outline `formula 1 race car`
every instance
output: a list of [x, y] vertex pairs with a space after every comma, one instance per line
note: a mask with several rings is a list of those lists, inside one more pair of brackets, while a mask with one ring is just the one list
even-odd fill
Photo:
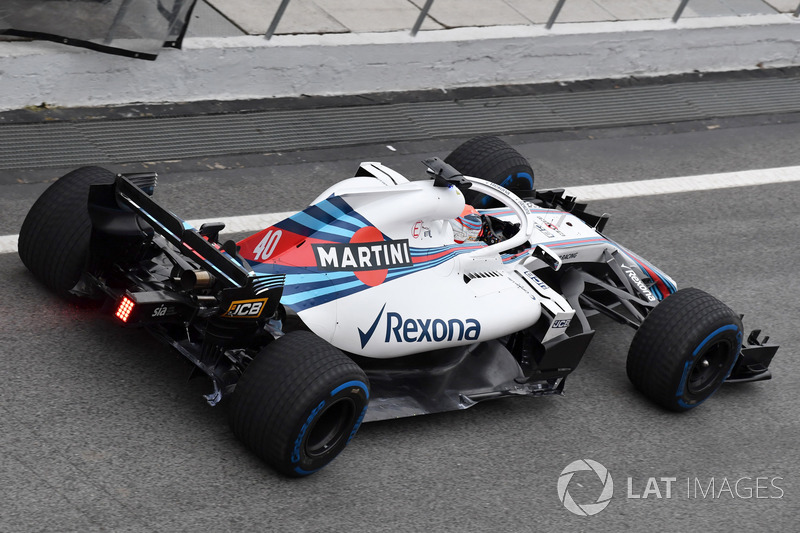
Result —
[[778, 348], [755, 331], [746, 337], [740, 317], [713, 296], [696, 289], [677, 289], [674, 281], [649, 262], [603, 235], [608, 216], [596, 216], [562, 190], [534, 190], [531, 166], [518, 152], [497, 137], [478, 137], [463, 144], [444, 160], [426, 160], [429, 178], [412, 181], [380, 163], [362, 163], [355, 174], [322, 192], [307, 208], [240, 241], [219, 242], [223, 223], [207, 223], [196, 229], [154, 200], [155, 173], [119, 175], [98, 167], [79, 168], [52, 184], [30, 209], [19, 234], [19, 253], [23, 262], [45, 285], [73, 303], [102, 305], [118, 324], [146, 329], [186, 358], [212, 384], [207, 403], [228, 405], [231, 429], [247, 446], [284, 475], [301, 476], [318, 471], [342, 451], [363, 422], [467, 408], [480, 401], [507, 396], [557, 394], [563, 390], [566, 377], [577, 367], [594, 334], [589, 318], [599, 313], [636, 329], [627, 359], [627, 373], [636, 390], [666, 409], [683, 412], [704, 402], [722, 383], [769, 379], [768, 365]]

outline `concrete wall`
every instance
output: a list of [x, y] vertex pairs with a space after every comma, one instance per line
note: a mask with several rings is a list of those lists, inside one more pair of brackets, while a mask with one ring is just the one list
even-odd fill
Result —
[[412, 38], [407, 32], [278, 36], [269, 41], [259, 36], [186, 39], [183, 50], [165, 49], [155, 62], [129, 59], [45, 42], [0, 42], [0, 111], [34, 105], [80, 106], [295, 96], [302, 94], [327, 95], [561, 81], [782, 67], [800, 65], [800, 22], [789, 15], [765, 15], [761, 16], [682, 19], [677, 25], [668, 20], [558, 24], [549, 31], [539, 26], [512, 26], [425, 31]]

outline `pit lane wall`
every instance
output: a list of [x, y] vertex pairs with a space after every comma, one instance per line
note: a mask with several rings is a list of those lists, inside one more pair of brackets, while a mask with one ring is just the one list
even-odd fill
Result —
[[677, 24], [664, 20], [556, 24], [550, 31], [540, 26], [502, 26], [425, 31], [412, 38], [408, 32], [274, 36], [270, 41], [260, 36], [185, 39], [183, 50], [164, 50], [155, 62], [124, 58], [47, 42], [0, 42], [0, 111], [44, 104], [51, 106], [89, 106], [210, 100], [228, 100], [306, 95], [347, 95], [367, 93], [583, 80], [800, 66], [800, 21], [788, 14], [765, 15], [682, 19]]

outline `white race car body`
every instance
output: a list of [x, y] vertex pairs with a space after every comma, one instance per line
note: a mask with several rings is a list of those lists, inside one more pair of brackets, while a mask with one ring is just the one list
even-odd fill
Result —
[[[598, 313], [636, 329], [625, 368], [633, 385], [663, 407], [681, 412], [702, 403], [723, 383], [770, 379], [769, 364], [778, 348], [754, 331], [745, 339], [741, 317], [716, 298], [698, 289], [677, 290], [673, 281], [648, 262], [606, 238], [602, 233], [608, 217], [585, 213], [585, 206], [558, 190], [544, 191], [521, 187], [532, 196], [524, 200], [494, 182], [462, 175], [454, 166], [435, 158], [425, 161], [433, 180], [412, 181], [378, 163], [363, 163], [356, 175], [327, 189], [305, 209], [237, 243], [218, 239], [224, 223], [211, 221], [196, 229], [154, 200], [155, 173], [117, 175], [96, 166], [77, 169], [52, 184], [31, 209], [20, 232], [20, 257], [32, 272], [65, 298], [82, 302], [102, 301], [121, 325], [144, 328], [193, 363], [194, 369], [210, 378], [213, 389], [205, 398], [213, 406], [229, 396], [232, 431], [251, 448], [286, 475], [309, 475], [337, 456], [364, 422], [468, 408], [480, 401], [512, 395], [536, 396], [562, 393], [566, 377], [577, 367], [595, 333], [588, 319]], [[530, 170], [523, 157], [498, 139], [480, 137], [463, 144], [450, 157], [499, 182], [521, 175], [520, 184], [533, 185]], [[481, 171], [474, 157], [454, 157], [476, 148], [502, 172]], [[465, 203], [465, 192], [475, 201], [495, 200], [505, 207], [477, 211]]]
[[[489, 192], [508, 207], [481, 213], [521, 224], [518, 233], [510, 239], [491, 245], [478, 241], [456, 242], [452, 224], [465, 210], [464, 196], [456, 186], [436, 186], [434, 180], [412, 181], [377, 163], [364, 163], [357, 177], [342, 181], [325, 191], [305, 210], [240, 242], [240, 253], [257, 272], [285, 274], [282, 304], [294, 310], [312, 331], [345, 352], [372, 358], [392, 358], [503, 337], [536, 324], [544, 316], [547, 326], [544, 343], [564, 333], [576, 312], [565, 298], [532, 273], [551, 264], [557, 269], [564, 263], [600, 262], [604, 254], [621, 250], [578, 217], [563, 211], [536, 207], [496, 184], [470, 177], [473, 190]], [[643, 277], [641, 268], [630, 257], [630, 266], [637, 281]], [[648, 288], [641, 282], [644, 298], [656, 300]], [[522, 246], [515, 254], [504, 252]], [[666, 276], [659, 278], [674, 286]], [[543, 259], [532, 252], [538, 249]]]

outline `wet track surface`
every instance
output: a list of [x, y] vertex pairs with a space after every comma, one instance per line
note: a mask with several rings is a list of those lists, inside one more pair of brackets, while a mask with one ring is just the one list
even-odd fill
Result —
[[[506, 399], [484, 403], [469, 410], [365, 425], [341, 456], [321, 472], [303, 480], [282, 479], [242, 447], [228, 429], [224, 408], [209, 408], [200, 395], [209, 391], [202, 380], [187, 381], [191, 368], [144, 332], [122, 329], [98, 311], [72, 309], [45, 291], [24, 268], [16, 254], [1, 254], [0, 362], [5, 377], [0, 395], [0, 476], [0, 531], [194, 531], [198, 530], [315, 531], [481, 531], [695, 529], [718, 531], [749, 529], [793, 530], [800, 507], [800, 482], [796, 477], [800, 414], [798, 268], [800, 261], [800, 184], [777, 185], [592, 202], [589, 211], [613, 214], [605, 234], [652, 261], [683, 286], [695, 286], [714, 294], [744, 316], [745, 329], [761, 327], [781, 348], [772, 365], [773, 381], [725, 387], [702, 407], [681, 416], [665, 412], [643, 400], [627, 381], [624, 365], [632, 330], [602, 319], [587, 355], [567, 381], [564, 397]], [[579, 185], [798, 165], [796, 143], [800, 130], [797, 118], [764, 116], [741, 120], [514, 136], [505, 139], [531, 160], [539, 187]], [[464, 139], [382, 145], [257, 156], [232, 156], [153, 165], [162, 176], [155, 197], [186, 219], [299, 210], [327, 185], [353, 174], [360, 160], [379, 160], [411, 176], [423, 177], [422, 158], [445, 155]], [[592, 517], [575, 517], [560, 503], [555, 485], [564, 466], [583, 457], [605, 464], [614, 480], [614, 496], [606, 510]], [[0, 234], [17, 234], [25, 213], [46, 184], [5, 181], [0, 186]], [[598, 478], [579, 472], [569, 489], [575, 501], [592, 502], [601, 491]], [[665, 480], [643, 497], [649, 478], [675, 478], [667, 499]]]

